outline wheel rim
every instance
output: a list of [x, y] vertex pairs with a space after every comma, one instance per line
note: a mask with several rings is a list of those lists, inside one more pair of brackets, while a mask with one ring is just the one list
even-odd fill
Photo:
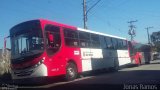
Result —
[[75, 70], [72, 68], [70, 66], [67, 70], [68, 75], [71, 79], [72, 78], [75, 76]]

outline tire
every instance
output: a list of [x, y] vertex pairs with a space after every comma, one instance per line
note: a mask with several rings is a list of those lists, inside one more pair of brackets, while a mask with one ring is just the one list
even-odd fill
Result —
[[78, 74], [76, 65], [73, 63], [68, 63], [66, 67], [66, 80], [69, 81], [76, 79]]
[[114, 62], [114, 70], [116, 73], [119, 69], [119, 64], [118, 60], [115, 59]]
[[120, 68], [119, 69], [119, 64], [118, 60], [114, 59], [114, 67], [113, 67], [109, 70], [112, 72], [117, 72]]

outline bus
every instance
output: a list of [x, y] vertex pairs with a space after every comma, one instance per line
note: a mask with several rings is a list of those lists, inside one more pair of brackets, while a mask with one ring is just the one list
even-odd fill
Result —
[[137, 65], [141, 65], [142, 55], [142, 53], [140, 49], [141, 48], [141, 44], [138, 43], [134, 41], [133, 42], [129, 41], [128, 40], [129, 49], [130, 53], [131, 63]]
[[129, 50], [129, 54], [131, 59], [131, 64], [138, 65], [145, 64], [149, 64], [151, 60], [151, 46], [146, 44], [142, 44], [134, 41], [128, 41]]
[[112, 68], [112, 70], [118, 71], [119, 66], [125, 65], [131, 63], [129, 55], [127, 40], [128, 39], [124, 38], [107, 34], [97, 32], [80, 28], [59, 23], [43, 19], [34, 20], [26, 21], [16, 25], [10, 29], [11, 51], [11, 73], [13, 80], [19, 80], [32, 78], [51, 77], [62, 75], [64, 75], [67, 80], [73, 80], [77, 78], [78, 74], [89, 71], [103, 69], [107, 69]]

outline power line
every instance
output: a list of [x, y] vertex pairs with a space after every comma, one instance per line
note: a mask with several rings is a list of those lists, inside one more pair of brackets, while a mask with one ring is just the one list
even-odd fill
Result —
[[119, 33], [123, 33], [125, 32], [121, 30], [121, 29], [114, 25], [109, 22], [111, 21], [105, 21], [107, 20], [103, 19], [100, 17], [94, 15], [94, 17], [104, 24], [106, 27], [106, 24], [111, 28], [119, 32]]
[[88, 0], [90, 1], [86, 1], [86, 3], [89, 3], [94, 0]]
[[99, 0], [94, 4], [87, 10], [86, 0], [83, 0], [83, 17], [84, 25], [84, 29], [87, 29], [87, 23], [86, 25], [87, 21], [87, 16], [88, 12], [96, 6], [101, 0]]
[[96, 6], [101, 0], [99, 0], [87, 10], [86, 14], [88, 14], [88, 12]]
[[[107, 8], [106, 6], [113, 3], [111, 2], [107, 2], [107, 5], [106, 4], [104, 8], [103, 5], [104, 7], [104, 2], [101, 1], [101, 4], [97, 6], [98, 9], [101, 8], [101, 10], [91, 11], [93, 12], [89, 15], [92, 16], [96, 14], [96, 12], [101, 11], [102, 12], [106, 12], [107, 11], [103, 9]], [[117, 5], [115, 6], [117, 7], [113, 7], [112, 10], [113, 12], [113, 8], [114, 8], [118, 7], [127, 2], [127, 0], [125, 0], [123, 1]], [[117, 17], [118, 16], [114, 17], [120, 19], [120, 18], [124, 20], [124, 18], [125, 16], [125, 18], [128, 17], [129, 19], [129, 16], [125, 15], [123, 15], [124, 17]], [[102, 14], [100, 15], [104, 15], [106, 14]], [[109, 8], [111, 8], [111, 7], [107, 7]], [[103, 1], [104, 1], [105, 0], [103, 0]], [[102, 7], [103, 7], [103, 8], [102, 9]], [[103, 10], [104, 11], [102, 11], [102, 10]], [[110, 12], [109, 11], [109, 13], [110, 13]], [[109, 15], [108, 14], [108, 16], [109, 16]], [[106, 16], [105, 15], [105, 17], [106, 17]]]

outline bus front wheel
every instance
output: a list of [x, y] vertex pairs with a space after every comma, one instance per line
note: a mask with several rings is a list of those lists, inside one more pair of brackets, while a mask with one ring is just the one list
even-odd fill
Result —
[[69, 81], [76, 79], [78, 74], [76, 65], [73, 63], [68, 63], [66, 69], [66, 80]]

